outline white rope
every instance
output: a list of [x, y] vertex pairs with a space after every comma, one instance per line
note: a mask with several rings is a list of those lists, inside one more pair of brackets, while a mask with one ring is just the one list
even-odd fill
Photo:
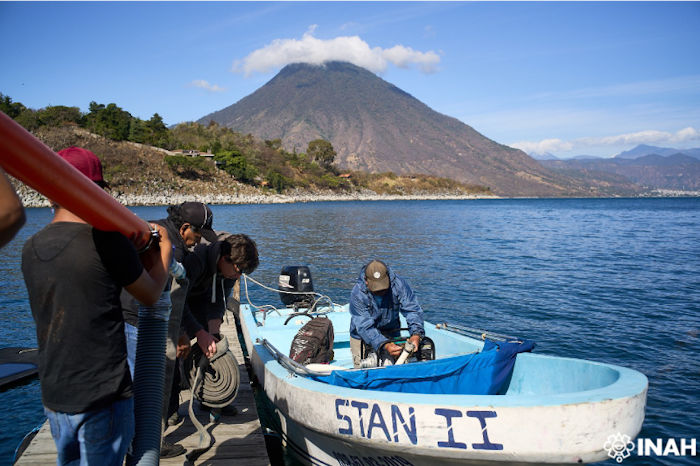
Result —
[[[252, 281], [257, 283], [255, 280], [247, 276], [247, 274], [241, 274], [244, 280], [244, 287], [246, 299], [249, 305], [254, 308], [259, 312], [263, 312], [264, 316], [266, 316], [267, 312], [273, 310], [277, 312], [281, 316], [279, 310], [272, 305], [268, 305], [258, 306], [252, 303], [249, 296], [248, 289], [248, 278]], [[268, 288], [261, 284], [259, 285], [263, 287]]]
[[313, 295], [318, 297], [308, 309], [314, 309], [318, 303], [324, 300], [330, 304], [331, 311], [336, 305], [329, 296], [320, 293], [309, 291], [311, 292], [303, 292], [280, 290], [265, 285], [245, 274], [241, 274], [243, 278], [246, 298], [248, 304], [259, 312], [263, 312], [265, 319], [266, 313], [274, 310], [280, 315], [281, 315], [280, 311], [273, 305], [266, 305], [258, 306], [252, 303], [249, 296], [248, 289], [248, 280], [267, 290], [277, 293], [281, 293], [297, 295]]

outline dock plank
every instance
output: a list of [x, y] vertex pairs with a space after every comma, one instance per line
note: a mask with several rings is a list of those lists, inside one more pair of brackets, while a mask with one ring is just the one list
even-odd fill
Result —
[[[229, 309], [226, 313], [225, 320], [220, 332], [227, 337], [230, 349], [238, 362], [241, 379], [238, 394], [233, 403], [238, 409], [238, 414], [232, 417], [222, 416], [219, 423], [210, 423], [208, 412], [198, 412], [195, 402], [195, 414], [214, 439], [214, 445], [193, 463], [197, 465], [217, 465], [230, 464], [233, 459], [237, 465], [256, 466], [271, 465], [267, 452], [264, 438], [255, 405], [255, 401], [245, 364], [243, 352], [237, 335], [234, 315]], [[56, 464], [56, 451], [48, 423], [46, 421], [40, 430], [16, 463], [21, 466]], [[172, 443], [179, 443], [189, 451], [199, 446], [199, 437], [195, 428], [188, 416], [189, 391], [183, 391], [180, 395], [181, 402], [179, 412], [185, 418], [180, 424], [168, 427], [164, 434], [165, 441]], [[186, 461], [185, 456], [181, 455], [175, 458], [161, 459], [160, 465], [183, 465]]]

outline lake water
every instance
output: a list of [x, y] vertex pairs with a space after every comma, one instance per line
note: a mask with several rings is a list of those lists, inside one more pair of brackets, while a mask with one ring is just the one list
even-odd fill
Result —
[[[646, 417], [640, 437], [668, 439], [698, 438], [700, 424], [700, 199], [599, 199], [339, 202], [280, 205], [212, 206], [215, 229], [249, 234], [259, 245], [261, 264], [251, 277], [274, 287], [281, 268], [286, 265], [310, 265], [315, 289], [344, 304], [362, 265], [374, 257], [383, 259], [410, 282], [424, 308], [427, 320], [434, 322], [448, 321], [536, 340], [536, 352], [587, 359], [626, 366], [645, 373], [650, 383]], [[14, 241], [0, 251], [0, 321], [0, 346], [36, 346], [35, 334], [19, 264], [22, 243], [52, 218], [49, 209], [28, 209], [28, 222]], [[44, 421], [37, 381], [0, 393], [0, 465], [9, 463], [22, 436]], [[691, 457], [637, 457], [633, 454], [623, 464], [698, 464]], [[144, 219], [163, 218], [166, 214], [164, 207], [138, 207], [132, 209]], [[279, 298], [251, 288], [251, 298], [258, 304]]]

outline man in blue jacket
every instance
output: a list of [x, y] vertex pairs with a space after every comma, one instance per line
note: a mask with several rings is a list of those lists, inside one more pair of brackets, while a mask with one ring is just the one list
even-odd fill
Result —
[[350, 327], [351, 345], [354, 367], [360, 367], [362, 341], [378, 353], [383, 349], [396, 359], [404, 348], [391, 342], [390, 338], [399, 336], [400, 322], [399, 313], [404, 315], [411, 335], [409, 340], [417, 349], [421, 338], [424, 336], [423, 312], [407, 281], [395, 274], [382, 261], [374, 260], [363, 268], [351, 293], [350, 304], [351, 322]]

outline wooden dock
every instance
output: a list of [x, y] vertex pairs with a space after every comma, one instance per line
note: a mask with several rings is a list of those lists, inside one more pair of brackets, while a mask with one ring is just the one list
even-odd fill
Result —
[[[214, 445], [192, 463], [187, 461], [185, 455], [167, 459], [161, 459], [160, 464], [165, 465], [201, 464], [206, 465], [227, 465], [231, 464], [251, 466], [263, 466], [271, 464], [268, 456], [251, 386], [241, 347], [239, 342], [233, 313], [229, 310], [226, 314], [224, 323], [221, 328], [221, 333], [227, 337], [230, 349], [238, 361], [241, 377], [239, 391], [233, 404], [239, 411], [237, 415], [230, 417], [222, 416], [218, 423], [210, 423], [208, 413], [198, 413], [195, 402], [195, 413], [199, 421], [207, 430], [214, 439]], [[56, 464], [56, 451], [47, 420], [17, 462], [16, 465], [41, 465]], [[165, 441], [180, 444], [189, 451], [199, 446], [199, 436], [188, 416], [189, 391], [180, 393], [181, 402], [179, 412], [184, 419], [179, 425], [170, 427], [165, 432]]]

